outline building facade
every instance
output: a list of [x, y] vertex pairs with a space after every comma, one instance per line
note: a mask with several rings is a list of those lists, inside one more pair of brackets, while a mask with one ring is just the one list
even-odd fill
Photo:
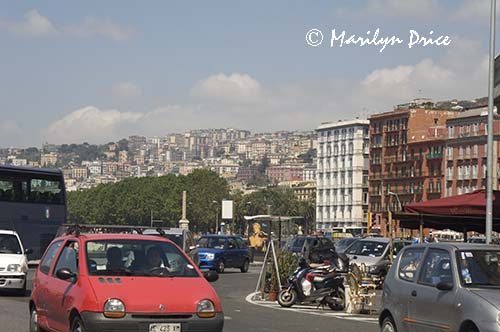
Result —
[[316, 226], [318, 230], [335, 232], [342, 231], [348, 231], [354, 233], [361, 233], [366, 227], [366, 216], [368, 209], [368, 176], [369, 154], [369, 121], [357, 119], [348, 121], [340, 121], [336, 123], [327, 123], [317, 127], [318, 139], [317, 168]]
[[[442, 166], [445, 170], [445, 178], [446, 184], [444, 192], [444, 197], [463, 194], [477, 190], [486, 188], [486, 181], [487, 167], [486, 163], [487, 149], [487, 126], [488, 108], [479, 108], [462, 112], [454, 118], [447, 120], [447, 136], [444, 161]], [[494, 119], [494, 138], [493, 153], [495, 162], [493, 163], [494, 167], [492, 171], [493, 181], [493, 190], [498, 190], [499, 170], [499, 160], [500, 120]]]
[[429, 108], [396, 107], [393, 111], [377, 114], [370, 117], [370, 160], [369, 175], [370, 189], [369, 208], [375, 218], [374, 223], [385, 235], [385, 227], [389, 211], [400, 211], [405, 204], [433, 199], [442, 197], [444, 179], [443, 160], [443, 153], [446, 142], [446, 121], [458, 112], [443, 110], [433, 109], [431, 105], [425, 105]]

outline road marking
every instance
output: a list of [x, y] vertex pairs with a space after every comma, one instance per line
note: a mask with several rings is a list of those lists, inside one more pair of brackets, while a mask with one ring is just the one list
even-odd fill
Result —
[[228, 316], [224, 316], [224, 319], [227, 320], [232, 320], [232, 317]]
[[325, 316], [341, 319], [362, 322], [373, 324], [378, 324], [378, 318], [373, 316], [352, 314], [344, 312], [332, 312], [330, 308], [326, 309], [317, 308], [314, 306], [299, 305], [295, 305], [290, 308], [285, 308], [281, 307], [278, 303], [274, 302], [255, 300], [252, 299], [256, 293], [251, 293], [246, 297], [246, 301], [252, 304], [273, 309], [280, 310], [298, 312], [316, 315]]

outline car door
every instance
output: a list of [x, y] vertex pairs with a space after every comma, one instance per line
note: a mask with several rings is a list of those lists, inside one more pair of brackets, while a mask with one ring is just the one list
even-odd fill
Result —
[[55, 266], [50, 276], [50, 292], [51, 300], [48, 308], [51, 318], [49, 321], [49, 327], [59, 331], [68, 331], [70, 327], [69, 324], [69, 315], [74, 303], [77, 286], [74, 279], [64, 280], [58, 278], [56, 274], [59, 269], [66, 268], [73, 272], [78, 273], [78, 252], [79, 246], [77, 240], [67, 240], [56, 261]]
[[227, 240], [227, 253], [226, 257], [228, 257], [227, 262], [227, 266], [232, 267], [237, 267], [239, 266], [238, 257], [238, 247], [236, 241], [234, 237], [228, 237]]
[[248, 247], [244, 240], [238, 237], [236, 237], [236, 241], [238, 246], [238, 253], [240, 262], [240, 266], [242, 266], [245, 261], [245, 260], [249, 258], [249, 254]]
[[[453, 272], [455, 264], [447, 250], [435, 248], [429, 248], [424, 259], [418, 275], [418, 282], [408, 288], [410, 298], [412, 298], [409, 304], [409, 314], [412, 319], [413, 331], [418, 332], [437, 332], [458, 330], [456, 321], [454, 323], [456, 308], [455, 304], [456, 300], [457, 282]], [[440, 283], [451, 283], [453, 289], [449, 290], [439, 290], [436, 286]]]
[[185, 247], [188, 254], [193, 261], [196, 265], [199, 265], [200, 261], [199, 260], [198, 250], [191, 232], [188, 231], [184, 233], [184, 234]]
[[[405, 250], [400, 256], [399, 261], [395, 261], [394, 271], [388, 274], [384, 287], [384, 292], [388, 295], [384, 299], [387, 307], [393, 316], [398, 327], [402, 331], [414, 331], [415, 326], [410, 323], [414, 318], [409, 311], [415, 298], [411, 296], [410, 288], [412, 290], [417, 278], [417, 274], [418, 268], [421, 264], [424, 255], [425, 247], [413, 247]], [[403, 325], [401, 329], [399, 323]]]
[[43, 326], [48, 326], [49, 314], [48, 307], [49, 307], [48, 303], [51, 299], [49, 292], [50, 277], [51, 268], [63, 241], [61, 240], [51, 244], [48, 248], [40, 263], [35, 277], [33, 281], [32, 291], [33, 299], [37, 307], [39, 324]]

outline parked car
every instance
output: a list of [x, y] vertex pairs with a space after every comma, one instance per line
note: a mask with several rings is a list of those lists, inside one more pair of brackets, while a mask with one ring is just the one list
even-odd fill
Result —
[[169, 239], [175, 243], [186, 252], [195, 264], [199, 266], [200, 262], [198, 250], [193, 235], [190, 230], [179, 228], [161, 228], [157, 229], [147, 229], [142, 232], [145, 235], [160, 235], [164, 237]]
[[335, 249], [337, 253], [344, 253], [347, 247], [348, 247], [353, 243], [358, 240], [359, 240], [359, 238], [353, 237], [348, 237], [340, 239], [333, 245], [335, 245]]
[[250, 253], [249, 248], [244, 240], [240, 236], [226, 235], [204, 235], [199, 239], [197, 243], [200, 259], [200, 269], [206, 269], [215, 270], [219, 273], [223, 273], [226, 268], [240, 268], [241, 272], [248, 272], [250, 261]]
[[[348, 256], [351, 263], [356, 263], [360, 268], [363, 264], [368, 274], [375, 277], [383, 278], [386, 274], [391, 264], [389, 248], [389, 238], [375, 238], [364, 238], [354, 242], [343, 252]], [[393, 239], [393, 250], [392, 254], [394, 258], [402, 247], [412, 244], [411, 240]]]
[[337, 257], [334, 244], [331, 239], [319, 236], [299, 235], [289, 240], [282, 249], [289, 251], [299, 257], [304, 257], [308, 263], [321, 263], [326, 260], [332, 260]]
[[224, 318], [219, 298], [208, 281], [214, 281], [217, 276], [208, 271], [204, 276], [190, 258], [171, 241], [162, 237], [133, 234], [81, 234], [77, 232], [54, 239], [47, 249], [36, 271], [33, 282], [32, 296], [29, 304], [30, 318], [30, 331], [48, 330], [65, 332], [100, 331], [209, 331], [222, 331]]
[[27, 255], [32, 250], [24, 249], [19, 236], [15, 231], [9, 230], [0, 230], [0, 289], [14, 289], [19, 294], [23, 296], [26, 292], [27, 277], [28, 269]]
[[493, 245], [458, 243], [432, 243], [405, 247], [397, 257], [386, 278], [382, 298], [382, 306], [379, 318], [380, 327], [383, 332], [395, 331], [404, 332], [412, 331], [416, 332], [439, 331], [483, 332], [500, 330], [500, 247]]
[[[476, 236], [474, 237], [468, 238], [467, 242], [470, 243], [480, 243], [485, 244], [486, 242], [486, 237], [482, 236]], [[491, 244], [500, 245], [500, 238], [492, 238], [491, 240]]]

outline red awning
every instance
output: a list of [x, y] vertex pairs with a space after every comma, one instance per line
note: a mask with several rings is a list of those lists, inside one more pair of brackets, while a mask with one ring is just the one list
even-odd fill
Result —
[[[458, 231], [476, 231], [484, 233], [485, 229], [486, 203], [486, 194], [485, 190], [480, 190], [470, 193], [405, 205], [403, 213], [395, 213], [394, 218], [400, 220], [401, 227], [408, 228], [419, 228], [421, 222], [425, 228], [444, 229], [452, 229]], [[500, 191], [493, 191], [493, 230], [500, 232]]]

